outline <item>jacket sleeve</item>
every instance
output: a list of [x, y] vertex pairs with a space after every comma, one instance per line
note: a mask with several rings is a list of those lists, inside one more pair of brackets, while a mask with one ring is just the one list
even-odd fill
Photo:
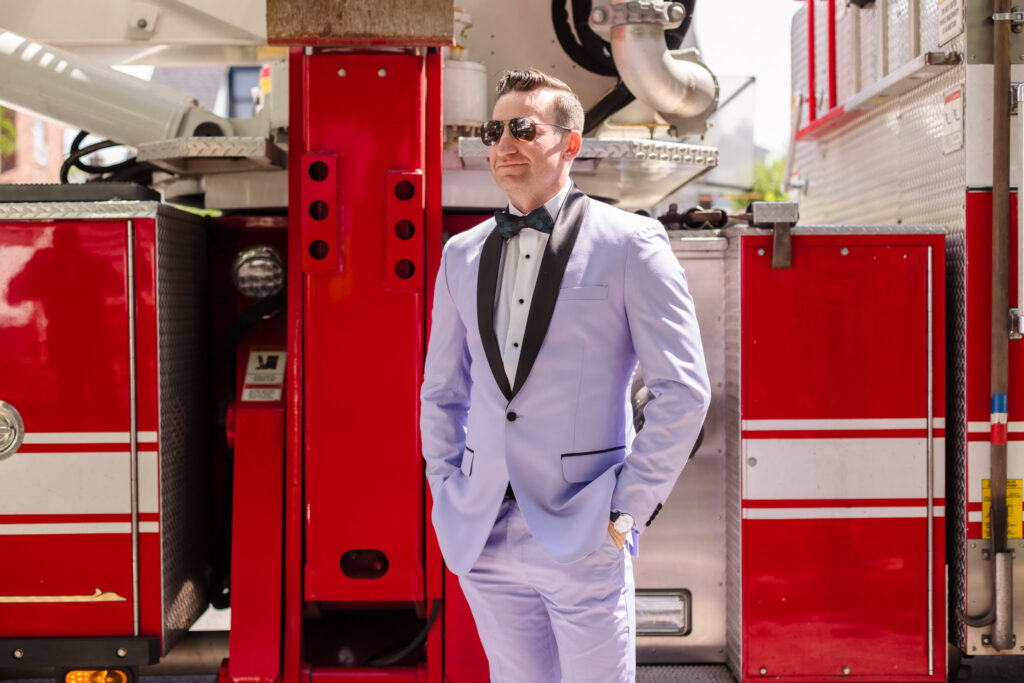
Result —
[[618, 477], [611, 509], [631, 513], [640, 532], [649, 524], [671, 491], [699, 434], [710, 402], [710, 388], [693, 301], [688, 291], [683, 270], [671, 249], [662, 225], [646, 222], [632, 237], [626, 259], [624, 292], [626, 313], [632, 340], [647, 386], [653, 397], [644, 409], [644, 427], [636, 436]]
[[465, 446], [467, 419], [470, 403], [470, 356], [466, 339], [466, 329], [460, 317], [449, 287], [447, 275], [450, 242], [444, 248], [434, 290], [431, 328], [421, 390], [420, 430], [423, 456], [426, 462], [426, 474], [432, 493], [436, 496], [442, 483], [460, 466]]

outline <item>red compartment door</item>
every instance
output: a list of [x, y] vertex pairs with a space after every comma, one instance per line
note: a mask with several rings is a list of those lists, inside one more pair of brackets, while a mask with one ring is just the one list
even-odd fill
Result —
[[771, 237], [745, 237], [742, 246], [742, 389], [742, 524], [744, 680], [798, 678], [805, 681], [845, 677], [855, 680], [944, 680], [945, 624], [944, 579], [944, 402], [943, 237], [925, 234], [824, 234], [793, 236], [793, 268], [772, 269]]
[[129, 301], [127, 293], [127, 222], [70, 222], [0, 223], [0, 401], [14, 405], [24, 420], [26, 438], [20, 450], [0, 462], [0, 637], [131, 635], [133, 590], [131, 533]]

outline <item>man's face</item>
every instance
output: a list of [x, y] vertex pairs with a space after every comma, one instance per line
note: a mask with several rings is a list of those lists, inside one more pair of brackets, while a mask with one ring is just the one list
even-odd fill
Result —
[[489, 161], [494, 179], [500, 188], [511, 195], [524, 196], [538, 196], [558, 187], [562, 170], [571, 158], [564, 159], [569, 133], [555, 126], [537, 125], [535, 139], [527, 142], [516, 139], [509, 130], [507, 121], [519, 117], [528, 117], [539, 123], [559, 123], [553, 119], [553, 91], [541, 89], [528, 92], [512, 91], [500, 97], [494, 105], [493, 118], [506, 123], [500, 140], [489, 148]]

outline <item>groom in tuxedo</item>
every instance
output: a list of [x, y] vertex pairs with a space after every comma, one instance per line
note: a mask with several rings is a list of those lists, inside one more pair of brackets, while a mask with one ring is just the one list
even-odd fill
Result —
[[[421, 432], [427, 479], [434, 497], [432, 519], [447, 566], [460, 579], [489, 662], [492, 683], [633, 682], [635, 674], [634, 592], [630, 554], [636, 554], [639, 534], [654, 520], [686, 461], [705, 417], [710, 393], [696, 317], [683, 272], [658, 221], [622, 211], [583, 195], [569, 180], [570, 166], [581, 150], [584, 113], [579, 100], [565, 83], [533, 69], [504, 73], [498, 84], [492, 119], [481, 128], [494, 180], [508, 195], [508, 208], [445, 244], [434, 290], [432, 324], [421, 394]], [[644, 408], [645, 426], [634, 436], [629, 390], [638, 359], [653, 398]]]

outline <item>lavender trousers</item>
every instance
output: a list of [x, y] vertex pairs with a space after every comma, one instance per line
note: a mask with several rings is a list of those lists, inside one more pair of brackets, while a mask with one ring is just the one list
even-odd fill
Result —
[[635, 679], [635, 618], [633, 570], [629, 552], [618, 550], [610, 534], [596, 551], [568, 564], [558, 563], [543, 551], [532, 536], [514, 499], [504, 500], [483, 551], [470, 571], [458, 578], [470, 606], [489, 663], [491, 683], [632, 683]]

